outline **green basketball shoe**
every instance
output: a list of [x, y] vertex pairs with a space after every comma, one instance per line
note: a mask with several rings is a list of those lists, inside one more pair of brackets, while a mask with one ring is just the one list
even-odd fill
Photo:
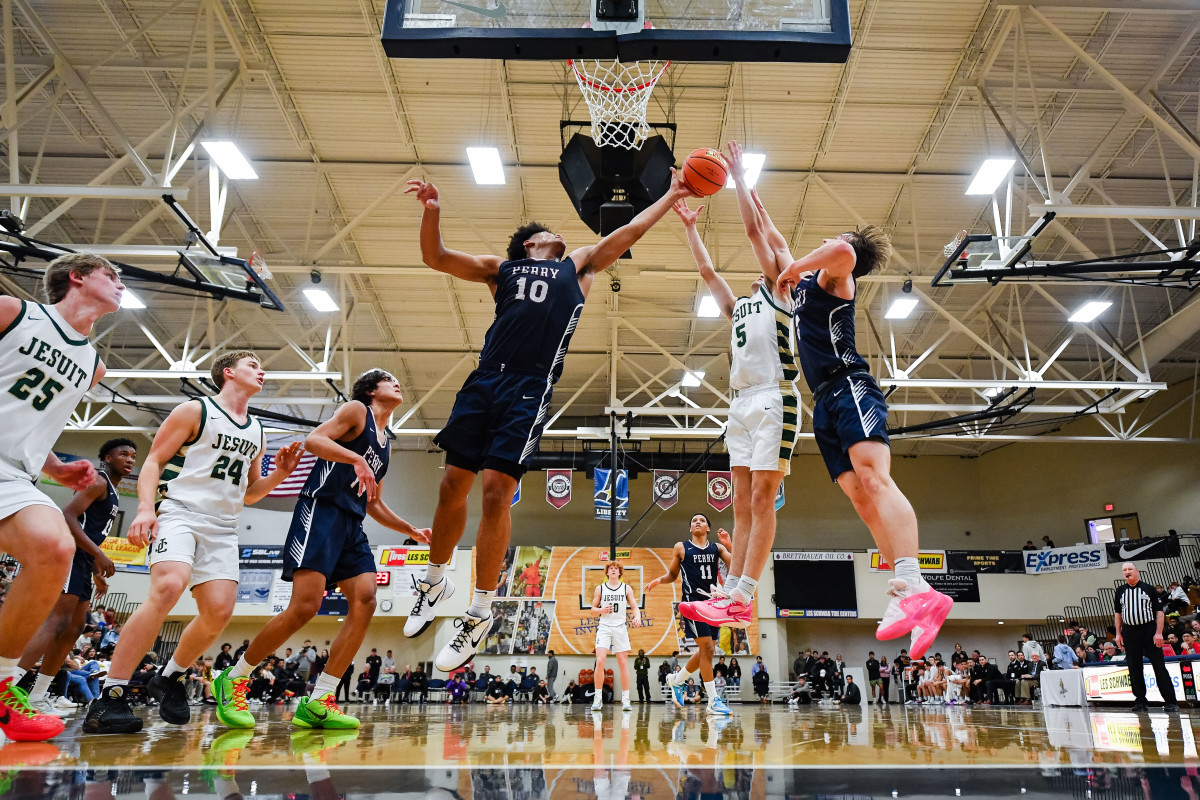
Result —
[[212, 683], [212, 690], [216, 703], [216, 716], [221, 723], [230, 728], [239, 729], [251, 729], [255, 727], [255, 718], [249, 710], [247, 698], [250, 682], [247, 677], [230, 678], [229, 674], [231, 667], [225, 669]]
[[335, 700], [333, 693], [328, 692], [319, 698], [313, 697], [302, 698], [292, 720], [293, 725], [303, 728], [346, 729], [357, 729], [360, 725], [359, 720], [340, 711]]

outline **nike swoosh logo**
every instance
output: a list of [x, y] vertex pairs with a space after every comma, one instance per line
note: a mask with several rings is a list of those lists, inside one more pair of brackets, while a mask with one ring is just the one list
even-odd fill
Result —
[[319, 720], [324, 720], [328, 717], [328, 712], [326, 712], [319, 714], [317, 712], [309, 710], [312, 716]]
[[503, 19], [507, 14], [507, 10], [503, 2], [498, 3], [497, 8], [484, 8], [468, 5], [450, 0], [441, 0], [446, 4], [454, 6], [487, 17], [495, 19]]
[[525, 400], [533, 399], [533, 396], [523, 396], [522, 399]]
[[1122, 545], [1119, 549], [1119, 554], [1121, 558], [1129, 559], [1134, 557], [1138, 554], [1157, 546], [1158, 542], [1154, 542], [1154, 543], [1130, 550], [1127, 550], [1127, 545]]

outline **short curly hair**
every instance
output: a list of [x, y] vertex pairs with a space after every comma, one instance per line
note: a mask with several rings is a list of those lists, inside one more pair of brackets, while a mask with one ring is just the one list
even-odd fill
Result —
[[352, 390], [352, 399], [360, 401], [365, 405], [369, 406], [372, 399], [371, 393], [376, 390], [380, 382], [387, 381], [396, 382], [396, 378], [390, 373], [380, 368], [373, 368], [363, 373], [355, 380]]
[[623, 577], [624, 568], [619, 562], [615, 561], [606, 561], [604, 564], [604, 572], [607, 578], [608, 569], [615, 567], [619, 570], [619, 574]]
[[100, 448], [98, 457], [102, 461], [110, 453], [114, 450], [121, 447], [128, 447], [132, 449], [136, 452], [137, 446], [135, 442], [127, 438], [115, 438], [107, 441]]
[[507, 249], [507, 260], [512, 261], [528, 258], [524, 243], [538, 233], [543, 232], [554, 233], [550, 229], [538, 222], [532, 221], [514, 231]]

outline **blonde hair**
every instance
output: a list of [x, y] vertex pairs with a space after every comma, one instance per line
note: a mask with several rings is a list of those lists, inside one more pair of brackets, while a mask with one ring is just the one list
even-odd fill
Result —
[[241, 359], [249, 357], [262, 363], [254, 351], [244, 350], [226, 352], [217, 358], [210, 371], [210, 377], [219, 390], [223, 388], [225, 381], [224, 370], [228, 368], [234, 368]]
[[85, 277], [96, 269], [108, 270], [115, 275], [119, 275], [119, 269], [104, 257], [88, 253], [68, 253], [57, 258], [50, 262], [45, 271], [42, 282], [44, 295], [50, 304], [56, 304], [65, 298], [70, 287], [70, 276], [74, 274], [81, 278]]
[[616, 567], [619, 571], [619, 575], [623, 576], [624, 569], [622, 565], [615, 561], [608, 561], [610, 562], [605, 562], [604, 573], [607, 577], [608, 570], [613, 567]]

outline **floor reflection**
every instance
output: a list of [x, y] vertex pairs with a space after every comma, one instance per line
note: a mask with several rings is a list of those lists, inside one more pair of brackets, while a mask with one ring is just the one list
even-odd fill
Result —
[[977, 796], [1183, 797], [1200, 799], [1199, 761], [1192, 714], [1133, 714], [1123, 710], [966, 708], [946, 707], [848, 709], [744, 707], [725, 720], [663, 706], [644, 706], [629, 714], [570, 708], [435, 707], [358, 709], [365, 723], [359, 731], [324, 732], [294, 730], [288, 710], [272, 709], [256, 731], [227, 731], [205, 715], [185, 729], [156, 722], [140, 735], [81, 736], [77, 721], [54, 743], [10, 743], [0, 748], [0, 798], [85, 798], [135, 797], [156, 800], [190, 797], [431, 798], [705, 798], [783, 798], [819, 795], [902, 796]]

